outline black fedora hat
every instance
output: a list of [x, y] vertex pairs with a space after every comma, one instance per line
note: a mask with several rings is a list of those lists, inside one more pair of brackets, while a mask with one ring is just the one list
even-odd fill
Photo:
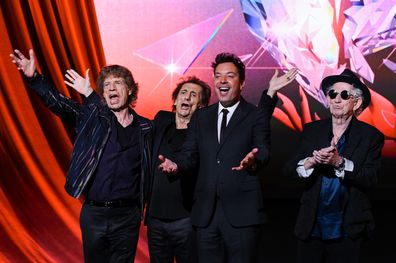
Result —
[[362, 109], [364, 109], [370, 104], [371, 98], [370, 92], [367, 86], [349, 69], [345, 69], [340, 75], [333, 75], [325, 77], [322, 81], [321, 86], [322, 89], [325, 95], [330, 86], [331, 86], [335, 83], [342, 82], [353, 84], [354, 87], [361, 90], [362, 92], [363, 101], [362, 105]]

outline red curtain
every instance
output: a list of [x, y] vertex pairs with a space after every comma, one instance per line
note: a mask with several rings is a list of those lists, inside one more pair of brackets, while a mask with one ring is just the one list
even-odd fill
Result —
[[0, 262], [79, 262], [83, 261], [81, 238], [79, 226], [79, 214], [81, 203], [67, 195], [64, 190], [65, 174], [68, 167], [74, 135], [73, 128], [63, 123], [45, 107], [37, 96], [27, 89], [20, 72], [16, 68], [9, 56], [13, 49], [18, 49], [27, 55], [29, 47], [34, 49], [39, 70], [53, 81], [60, 92], [81, 102], [81, 96], [67, 88], [63, 82], [65, 70], [71, 68], [83, 73], [89, 67], [91, 71], [91, 79], [96, 79], [100, 69], [105, 63], [105, 59], [98, 27], [93, 0], [80, 1], [62, 0], [31, 0], [27, 1], [0, 1], [0, 9], [0, 158]]

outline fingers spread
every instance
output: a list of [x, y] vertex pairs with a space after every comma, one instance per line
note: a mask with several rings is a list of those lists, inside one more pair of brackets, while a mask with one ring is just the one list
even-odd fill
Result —
[[66, 78], [71, 81], [74, 82], [74, 79], [70, 74], [68, 70], [67, 73], [65, 75]]
[[64, 83], [69, 86], [72, 87], [74, 86], [74, 84], [69, 82], [65, 80]]

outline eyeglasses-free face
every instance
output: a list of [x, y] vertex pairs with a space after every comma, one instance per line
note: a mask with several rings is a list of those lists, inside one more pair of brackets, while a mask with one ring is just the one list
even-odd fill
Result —
[[328, 95], [330, 99], [335, 99], [339, 93], [341, 98], [341, 99], [346, 100], [347, 100], [353, 97], [353, 95], [351, 94], [346, 90], [341, 91], [340, 93], [335, 91], [336, 90], [332, 89], [326, 94]]

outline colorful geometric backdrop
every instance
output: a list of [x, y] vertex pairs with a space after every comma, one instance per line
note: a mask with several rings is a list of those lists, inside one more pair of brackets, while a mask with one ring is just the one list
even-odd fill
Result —
[[[59, 91], [81, 102], [81, 97], [63, 84], [65, 70], [71, 68], [83, 73], [89, 66], [92, 80], [96, 78], [101, 67], [106, 64], [120, 64], [130, 68], [141, 87], [136, 108], [139, 113], [151, 118], [160, 109], [171, 110], [171, 92], [180, 77], [186, 75], [196, 75], [212, 85], [212, 70], [209, 66], [217, 53], [226, 51], [238, 54], [247, 66], [247, 82], [242, 96], [256, 104], [276, 68], [283, 71], [296, 66], [299, 70], [297, 81], [282, 90], [272, 123], [272, 159], [264, 184], [266, 198], [297, 198], [299, 187], [279, 177], [279, 171], [286, 157], [290, 155], [304, 123], [327, 117], [326, 103], [319, 87], [321, 79], [330, 74], [339, 74], [346, 66], [355, 71], [370, 88], [373, 104], [358, 118], [375, 126], [385, 134], [386, 142], [383, 153], [384, 159], [380, 183], [374, 198], [395, 199], [396, 180], [392, 177], [396, 159], [396, 85], [396, 0], [359, 1], [339, 0], [249, 0], [199, 0], [155, 0], [149, 1], [107, 0], [67, 1], [47, 0], [39, 1], [0, 1], [0, 224], [0, 262], [82, 262], [82, 246], [78, 219], [81, 202], [66, 195], [63, 186], [75, 133], [70, 125], [62, 122], [45, 108], [35, 94], [29, 91], [9, 57], [13, 47], [25, 52], [34, 47], [40, 71], [51, 79]], [[136, 262], [148, 262], [147, 241], [144, 227], [142, 227]]]

